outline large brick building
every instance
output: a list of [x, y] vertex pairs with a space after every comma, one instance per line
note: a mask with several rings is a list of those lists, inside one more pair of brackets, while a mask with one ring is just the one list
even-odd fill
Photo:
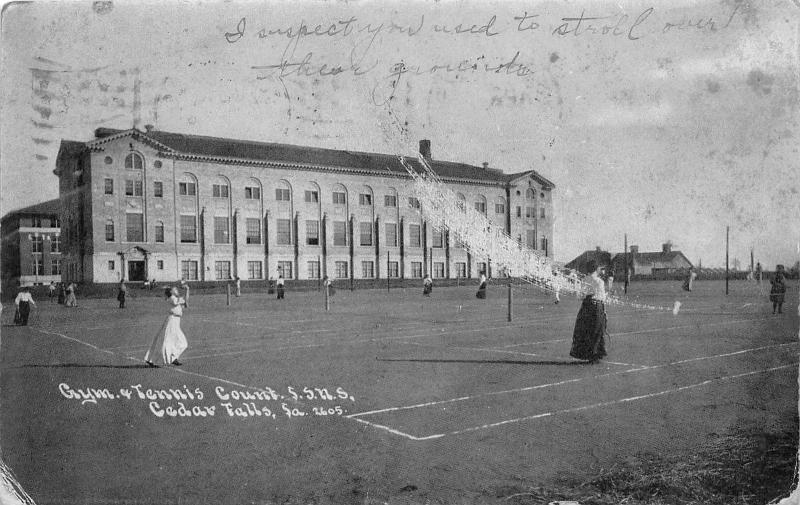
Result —
[[2, 220], [0, 227], [2, 231], [2, 285], [8, 289], [20, 286], [28, 286], [53, 282], [60, 282], [62, 261], [61, 233], [59, 220], [60, 208], [59, 200], [51, 200], [10, 212]]
[[[490, 258], [472, 257], [445, 234], [426, 224], [411, 193], [411, 179], [394, 155], [367, 153], [169, 133], [147, 127], [147, 131], [98, 129], [88, 142], [62, 141], [54, 174], [59, 176], [63, 234], [64, 280], [106, 283], [120, 280], [191, 280], [264, 279], [281, 275], [290, 279], [317, 279], [325, 275], [335, 279], [419, 278], [429, 272], [435, 278], [475, 277], [492, 269]], [[431, 160], [430, 141], [420, 141], [420, 149], [438, 175], [466, 201], [523, 243], [552, 255], [552, 183], [533, 170], [508, 175], [494, 168]]]

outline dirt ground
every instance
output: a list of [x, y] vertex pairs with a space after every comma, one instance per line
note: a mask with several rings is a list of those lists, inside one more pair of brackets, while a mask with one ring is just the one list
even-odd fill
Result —
[[[572, 360], [568, 354], [579, 299], [565, 296], [557, 306], [550, 297], [532, 289], [514, 288], [513, 322], [507, 322], [507, 287], [493, 284], [487, 300], [476, 300], [473, 287], [435, 289], [428, 299], [418, 289], [338, 291], [327, 313], [320, 292], [289, 293], [283, 302], [265, 294], [246, 294], [226, 306], [224, 295], [193, 296], [181, 322], [190, 344], [180, 367], [146, 368], [141, 358], [167, 312], [161, 300], [145, 297], [132, 298], [125, 309], [117, 309], [115, 300], [81, 300], [74, 310], [40, 300], [29, 327], [10, 326], [14, 308], [3, 309], [0, 382], [2, 458], [37, 504], [254, 503], [543, 503], [563, 496], [566, 488], [590, 481], [609, 468], [647, 452], [674, 461], [687, 460], [721, 436], [743, 430], [753, 433], [796, 432], [798, 353], [797, 284], [792, 283], [783, 315], [775, 315], [755, 284], [733, 282], [728, 297], [721, 282], [698, 283], [695, 292], [684, 293], [677, 282], [634, 283], [629, 296], [637, 301], [671, 308], [674, 299], [683, 302], [680, 313], [609, 306], [609, 357], [595, 366]], [[528, 491], [550, 486], [560, 495]], [[775, 489], [771, 498], [788, 494], [788, 489]]]

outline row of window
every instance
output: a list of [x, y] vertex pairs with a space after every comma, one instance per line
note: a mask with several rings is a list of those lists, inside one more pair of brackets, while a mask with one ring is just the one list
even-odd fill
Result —
[[[45, 275], [43, 258], [39, 256], [33, 258], [32, 266], [34, 275]], [[50, 263], [51, 269], [50, 275], [61, 275], [61, 258], [51, 258]]]
[[[126, 216], [126, 242], [145, 242], [143, 214], [129, 212]], [[180, 215], [180, 243], [197, 243], [197, 220], [195, 215]], [[230, 222], [229, 217], [214, 217], [214, 244], [227, 244], [231, 243]], [[276, 245], [293, 245], [292, 219], [276, 219]], [[247, 244], [262, 244], [261, 220], [257, 218], [245, 218], [245, 240]], [[320, 245], [320, 225], [318, 220], [306, 220], [305, 225], [305, 245]], [[348, 246], [347, 221], [333, 221], [333, 246]], [[370, 222], [360, 222], [359, 227], [359, 246], [373, 246], [374, 225]], [[384, 223], [385, 246], [396, 247], [398, 243], [398, 223]], [[421, 226], [417, 224], [408, 224], [408, 247], [421, 247]], [[112, 243], [116, 238], [114, 220], [108, 219], [105, 225], [105, 240]], [[442, 230], [433, 229], [431, 247], [444, 248], [444, 238]], [[155, 225], [155, 243], [164, 243], [164, 222], [158, 221]], [[39, 252], [34, 247], [34, 252]]]
[[36, 228], [48, 228], [46, 227], [55, 228], [60, 228], [60, 219], [54, 216], [49, 218], [40, 216], [32, 216], [31, 219], [30, 226]]
[[[32, 236], [31, 239], [32, 253], [42, 253], [44, 248], [44, 237], [40, 236]], [[58, 235], [53, 235], [49, 237], [50, 247], [50, 253], [61, 253], [61, 237]]]

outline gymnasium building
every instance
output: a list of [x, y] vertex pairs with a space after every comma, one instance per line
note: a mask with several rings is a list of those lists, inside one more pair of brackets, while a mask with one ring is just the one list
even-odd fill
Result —
[[20, 286], [30, 286], [61, 282], [62, 254], [59, 200], [51, 200], [13, 211], [5, 215], [0, 223], [2, 231], [2, 284], [5, 290], [14, 290]]
[[[476, 278], [482, 273], [498, 275], [489, 258], [470, 256], [446, 233], [429, 226], [419, 211], [419, 203], [412, 195], [411, 179], [395, 155], [359, 152], [162, 132], [147, 126], [144, 130], [96, 129], [94, 138], [87, 141], [62, 140], [54, 173], [58, 176], [61, 207], [61, 268], [64, 281], [104, 283], [153, 280], [222, 281], [238, 277], [245, 281], [283, 277], [287, 279], [315, 280], [327, 275], [332, 279], [371, 280], [391, 278], [414, 279], [429, 274], [435, 279]], [[534, 170], [508, 174], [491, 167], [432, 160], [430, 140], [421, 140], [420, 151], [443, 181], [465, 201], [521, 242], [552, 257], [553, 206], [552, 199], [553, 184]], [[417, 167], [416, 154], [411, 163]]]

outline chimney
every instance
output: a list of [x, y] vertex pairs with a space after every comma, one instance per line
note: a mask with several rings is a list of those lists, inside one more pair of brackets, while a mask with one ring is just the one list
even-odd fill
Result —
[[484, 162], [482, 163], [484, 170], [487, 170], [489, 168], [489, 164], [488, 162]]
[[664, 243], [662, 246], [662, 252], [665, 253], [669, 253], [671, 252], [672, 244], [668, 242], [669, 243]]
[[632, 254], [636, 254], [639, 252], [639, 248], [638, 245], [631, 245], [630, 248], [630, 253]]
[[424, 139], [419, 141], [419, 152], [425, 159], [430, 160], [432, 159], [431, 152], [431, 141], [427, 139]]
[[154, 125], [150, 124], [146, 124], [145, 127], [146, 132], [150, 132], [154, 129]]
[[601, 252], [601, 248], [598, 244], [598, 246], [596, 246], [596, 252]]

